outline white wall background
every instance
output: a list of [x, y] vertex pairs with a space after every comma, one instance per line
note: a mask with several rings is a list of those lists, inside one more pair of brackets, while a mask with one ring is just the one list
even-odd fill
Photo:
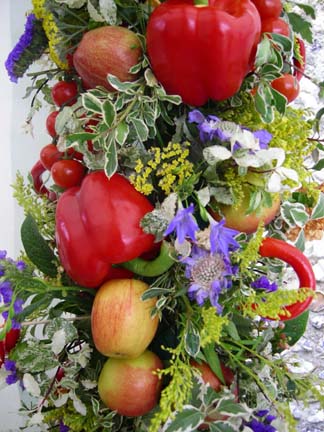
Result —
[[[0, 116], [1, 120], [0, 163], [0, 250], [8, 250], [8, 255], [14, 258], [18, 255], [20, 250], [19, 227], [23, 219], [22, 211], [16, 204], [12, 196], [12, 190], [10, 185], [14, 182], [16, 171], [18, 170], [25, 175], [38, 158], [39, 148], [48, 143], [43, 120], [36, 115], [34, 127], [34, 137], [25, 133], [23, 129], [24, 121], [28, 113], [30, 100], [22, 100], [26, 86], [31, 82], [27, 79], [19, 80], [17, 84], [11, 83], [7, 75], [4, 65], [6, 58], [24, 30], [25, 12], [31, 9], [31, 0], [0, 0]], [[18, 388], [15, 384], [0, 390], [0, 432], [18, 431], [21, 420], [18, 412], [19, 406]]]

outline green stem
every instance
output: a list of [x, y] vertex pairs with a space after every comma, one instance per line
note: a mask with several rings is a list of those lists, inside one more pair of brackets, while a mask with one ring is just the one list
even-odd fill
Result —
[[132, 260], [122, 264], [122, 268], [123, 267], [129, 270], [138, 275], [146, 277], [155, 277], [160, 275], [164, 273], [172, 267], [175, 262], [173, 255], [172, 257], [173, 248], [170, 244], [164, 241], [162, 244], [159, 255], [155, 259], [151, 260], [145, 260], [141, 258], [136, 258]]
[[209, 5], [209, 1], [207, 0], [194, 0], [194, 5], [197, 6], [207, 6]]

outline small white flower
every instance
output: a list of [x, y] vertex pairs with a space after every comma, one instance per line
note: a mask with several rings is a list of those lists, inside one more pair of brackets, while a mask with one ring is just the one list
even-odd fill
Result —
[[37, 382], [31, 374], [27, 373], [25, 373], [23, 377], [23, 384], [26, 390], [29, 394], [33, 396], [38, 397], [41, 395], [41, 391], [39, 386]]

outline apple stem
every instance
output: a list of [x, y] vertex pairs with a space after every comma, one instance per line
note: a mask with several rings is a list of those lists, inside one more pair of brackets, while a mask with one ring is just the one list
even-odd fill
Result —
[[[25, 327], [26, 327], [34, 325], [44, 325], [48, 324], [52, 322], [52, 320], [47, 319], [45, 320], [38, 320], [28, 321], [24, 321], [20, 324]], [[91, 316], [89, 315], [85, 316], [79, 317], [69, 317], [63, 319], [66, 321], [75, 321], [90, 320]]]

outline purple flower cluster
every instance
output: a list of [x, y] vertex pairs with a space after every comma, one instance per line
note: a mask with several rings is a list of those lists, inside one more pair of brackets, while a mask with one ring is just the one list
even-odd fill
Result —
[[59, 425], [59, 432], [67, 432], [71, 429], [67, 426], [66, 426], [62, 420], [60, 420]]
[[17, 82], [18, 78], [22, 77], [32, 63], [40, 57], [48, 45], [48, 40], [44, 31], [41, 20], [36, 19], [35, 14], [29, 14], [26, 21], [24, 33], [23, 33], [18, 42], [10, 53], [5, 63], [6, 68], [11, 81]]
[[[196, 123], [199, 131], [199, 135], [202, 142], [212, 141], [217, 139], [223, 142], [230, 140], [232, 134], [231, 131], [223, 130], [220, 126], [222, 123], [221, 119], [213, 115], [209, 115], [205, 117], [199, 110], [194, 110], [189, 113], [188, 119], [190, 123]], [[268, 145], [272, 138], [272, 135], [267, 131], [262, 129], [253, 132], [254, 137], [258, 139], [260, 149], [267, 149]], [[241, 148], [240, 143], [236, 142], [233, 147], [233, 152]], [[247, 128], [241, 127], [241, 130], [248, 130]]]
[[262, 276], [255, 281], [251, 283], [251, 287], [256, 289], [260, 289], [264, 290], [269, 293], [270, 292], [272, 292], [277, 291], [278, 287], [278, 285], [274, 282], [271, 283], [267, 277], [266, 276]]
[[7, 375], [6, 379], [6, 383], [9, 385], [16, 383], [18, 380], [17, 372], [16, 367], [16, 362], [12, 360], [7, 359], [4, 363], [4, 367], [6, 371], [11, 372]]
[[255, 413], [255, 414], [257, 418], [251, 420], [250, 422], [246, 423], [246, 427], [247, 426], [254, 432], [277, 432], [277, 429], [273, 426], [271, 424], [276, 418], [276, 417], [270, 414], [268, 410], [261, 410]]
[[[5, 320], [7, 320], [9, 315], [9, 308], [12, 306], [14, 314], [17, 315], [22, 312], [23, 308], [24, 301], [22, 299], [14, 297], [14, 292], [12, 284], [6, 277], [6, 273], [5, 268], [8, 263], [15, 266], [20, 273], [26, 269], [26, 264], [20, 260], [15, 262], [11, 258], [7, 258], [7, 252], [1, 249], [0, 254], [0, 301], [8, 308], [4, 312], [3, 310], [2, 315]], [[18, 330], [21, 326], [19, 322], [13, 318], [11, 320], [11, 327]]]
[[230, 264], [230, 253], [240, 247], [234, 237], [238, 234], [238, 231], [224, 227], [225, 221], [215, 222], [211, 222], [210, 237], [210, 252], [196, 245], [196, 233], [199, 229], [198, 225], [193, 216], [194, 210], [194, 205], [192, 204], [187, 208], [180, 209], [170, 223], [164, 234], [168, 235], [175, 232], [177, 239], [180, 244], [187, 238], [191, 240], [194, 244], [190, 256], [181, 261], [186, 265], [185, 276], [191, 281], [188, 291], [188, 295], [191, 300], [195, 300], [199, 305], [203, 305], [208, 298], [210, 302], [216, 309], [218, 313], [222, 313], [222, 308], [219, 302], [219, 296], [223, 290], [230, 288], [232, 283], [231, 278], [236, 272], [236, 268]]
[[9, 55], [5, 63], [6, 68], [11, 81], [17, 82], [19, 76], [16, 74], [15, 67], [17, 63], [20, 59], [26, 48], [28, 48], [31, 43], [33, 38], [34, 28], [34, 22], [36, 18], [34, 14], [29, 14], [27, 18], [25, 25], [25, 31], [21, 36], [18, 42], [14, 48]]

